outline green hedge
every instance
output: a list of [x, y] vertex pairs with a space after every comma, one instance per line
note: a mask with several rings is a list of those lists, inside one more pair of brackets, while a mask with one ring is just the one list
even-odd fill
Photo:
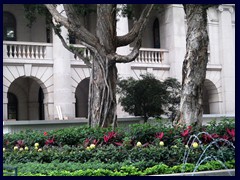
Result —
[[[162, 163], [154, 165], [154, 166], [142, 169], [138, 168], [142, 165], [138, 163], [123, 162], [125, 163], [113, 163], [109, 164], [96, 162], [92, 163], [70, 163], [64, 162], [66, 163], [60, 163], [56, 161], [49, 164], [28, 163], [22, 164], [23, 163], [15, 164], [18, 168], [18, 175], [21, 176], [140, 176], [145, 175], [164, 174], [168, 174], [186, 172], [193, 172], [196, 165], [188, 163], [184, 165], [184, 170], [182, 164], [170, 167]], [[212, 170], [224, 169], [221, 163], [217, 161], [209, 161], [208, 163], [202, 164], [198, 167], [197, 171]], [[233, 160], [225, 162], [226, 168], [230, 169], [235, 168], [235, 162], [236, 161]]]
[[[157, 124], [136, 124], [130, 125], [127, 131], [121, 128], [116, 129], [114, 133], [110, 128], [90, 128], [86, 126], [77, 127], [73, 127], [45, 132], [28, 130], [23, 132], [12, 134], [5, 134], [3, 144], [4, 149], [3, 158], [3, 163], [26, 163], [30, 162], [49, 163], [57, 160], [60, 162], [79, 162], [83, 163], [91, 161], [99, 161], [105, 163], [113, 163], [129, 161], [134, 163], [141, 161], [159, 163], [163, 163], [169, 166], [179, 165], [183, 162], [184, 154], [189, 151], [187, 162], [192, 163], [196, 163], [201, 154], [205, 152], [203, 158], [208, 156], [224, 161], [235, 159], [235, 149], [232, 145], [235, 144], [235, 131], [234, 126], [235, 124], [233, 119], [224, 119], [217, 125], [214, 120], [207, 126], [205, 126], [200, 129], [197, 127], [184, 127], [176, 129], [158, 122]], [[193, 148], [190, 141], [190, 146], [187, 150], [185, 146], [191, 136], [201, 131], [205, 131], [218, 137], [222, 138], [226, 138], [233, 144], [229, 144], [225, 142], [221, 142], [215, 143], [208, 147], [209, 143], [213, 143], [209, 139], [205, 139], [202, 135], [198, 138], [192, 141], [199, 143], [199, 148]], [[94, 142], [96, 148], [90, 149], [86, 149]], [[162, 133], [162, 137], [156, 137], [156, 133]], [[160, 140], [164, 142], [164, 146], [159, 145]], [[137, 142], [141, 142], [141, 147], [136, 146]], [[34, 147], [34, 143], [39, 143], [39, 147]], [[48, 141], [53, 143], [49, 145], [44, 144]], [[14, 145], [18, 147], [14, 151]], [[28, 150], [24, 150], [27, 146]], [[204, 148], [208, 148], [206, 152]]]

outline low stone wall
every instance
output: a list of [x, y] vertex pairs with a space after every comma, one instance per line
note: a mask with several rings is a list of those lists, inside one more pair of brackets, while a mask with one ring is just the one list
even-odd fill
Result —
[[[88, 122], [86, 118], [77, 118], [79, 119], [69, 120], [28, 120], [22, 121], [24, 120], [18, 121], [11, 120], [7, 121], [3, 121], [3, 133], [13, 133], [28, 129], [37, 130], [43, 130], [45, 131], [54, 129], [58, 129], [67, 127], [76, 126], [86, 125]], [[121, 127], [126, 127], [130, 124], [139, 123], [143, 123], [143, 119], [140, 117], [128, 117], [124, 118], [118, 118], [118, 125]]]
[[196, 172], [192, 173], [193, 172], [186, 173], [181, 173], [171, 174], [155, 175], [151, 175], [154, 176], [235, 176], [235, 169], [226, 169], [224, 170], [207, 171]]
[[[8, 121], [3, 121], [3, 133], [13, 133], [28, 129], [38, 130], [42, 130], [46, 131], [49, 130], [62, 128], [66, 127], [75, 126], [86, 125], [88, 121], [87, 120], [86, 118], [77, 118], [79, 119], [69, 120], [37, 120], [17, 121], [10, 120]], [[139, 117], [126, 117], [122, 118], [118, 118], [118, 125], [121, 127], [125, 127], [127, 128], [129, 124], [144, 123], [143, 118]], [[213, 115], [204, 115], [203, 118], [203, 124], [206, 124], [215, 118], [217, 122], [218, 121], [226, 117], [227, 118], [235, 118], [235, 116], [233, 115], [215, 115], [211, 114]], [[162, 119], [161, 121], [166, 124], [167, 124], [171, 125], [171, 121], [167, 119]], [[153, 119], [149, 119], [148, 122], [151, 123], [158, 123]]]

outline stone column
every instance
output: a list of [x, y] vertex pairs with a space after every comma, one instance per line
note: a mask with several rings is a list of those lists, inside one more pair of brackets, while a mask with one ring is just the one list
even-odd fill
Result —
[[8, 103], [7, 92], [3, 92], [3, 120], [7, 120], [8, 118], [8, 112], [7, 107]]
[[234, 32], [235, 34], [234, 28], [232, 22], [232, 15], [234, 12], [232, 5], [230, 5], [224, 4], [226, 5], [221, 5], [218, 7], [219, 13], [219, 52], [220, 62], [222, 65], [221, 77], [222, 79], [222, 89], [223, 109], [223, 113], [228, 114], [235, 114], [235, 59]]
[[172, 4], [167, 6], [166, 5], [166, 10], [164, 15], [163, 26], [165, 26], [165, 44], [164, 42], [165, 48], [169, 50], [169, 56], [170, 72], [170, 76], [177, 79], [181, 82], [182, 80], [182, 66], [186, 51], [186, 38], [185, 17], [185, 13], [182, 5], [178, 4]]
[[[127, 17], [119, 16], [117, 18], [117, 35], [119, 36], [127, 34], [129, 31], [128, 23], [128, 19]], [[118, 72], [119, 73], [121, 78], [126, 78], [131, 76], [131, 63], [119, 63], [118, 65], [117, 63]], [[121, 55], [126, 55], [130, 53], [129, 45], [125, 46], [117, 48], [117, 53]], [[127, 112], [122, 111], [122, 108], [119, 103], [117, 106], [117, 113], [118, 117], [129, 116]], [[121, 10], [121, 5], [119, 5], [118, 6]], [[119, 98], [117, 94], [117, 99]], [[121, 12], [118, 13], [121, 14]]]
[[[128, 22], [128, 18], [126, 17], [121, 16], [121, 11], [120, 13], [119, 11], [120, 16], [117, 17], [117, 36], [121, 36], [127, 34], [129, 31]], [[131, 74], [131, 68], [130, 63], [125, 64], [123, 63], [119, 63], [118, 65], [117, 63], [118, 73], [119, 74], [121, 74], [121, 77], [129, 77]], [[126, 55], [130, 53], [129, 45], [125, 46], [117, 48], [117, 53], [121, 55]], [[119, 8], [121, 8], [121, 5], [118, 5]]]
[[[54, 76], [54, 116], [55, 119], [58, 119], [57, 106], [60, 106], [62, 113], [63, 117], [66, 117], [70, 119], [75, 117], [75, 110], [73, 102], [72, 92], [71, 79], [71, 75], [70, 56], [70, 52], [66, 49], [63, 46], [58, 36], [54, 34], [53, 37], [53, 54], [54, 64], [53, 68]], [[61, 27], [61, 34], [66, 41], [67, 41], [68, 37], [68, 31], [65, 27]], [[63, 13], [62, 14], [64, 15], [64, 13], [62, 5], [58, 5], [58, 11]]]

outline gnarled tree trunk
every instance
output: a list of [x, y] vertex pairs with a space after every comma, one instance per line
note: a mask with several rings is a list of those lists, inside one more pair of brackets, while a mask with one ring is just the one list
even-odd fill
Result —
[[108, 127], [112, 124], [113, 128], [116, 127], [116, 122], [117, 118], [116, 111], [116, 91], [117, 73], [117, 69], [115, 63], [111, 63], [106, 57], [99, 57], [93, 61], [92, 73], [91, 74], [90, 81], [89, 98], [88, 117], [89, 121], [89, 125], [92, 127]]
[[208, 44], [207, 19], [207, 6], [203, 5], [195, 4], [185, 4], [184, 9], [186, 14], [187, 24], [187, 35], [186, 42], [187, 40], [186, 49], [187, 50], [183, 64], [182, 77], [182, 90], [180, 106], [180, 110], [174, 121], [174, 125], [182, 125], [184, 124], [189, 125], [191, 124], [202, 125], [203, 103], [203, 90], [204, 82], [206, 74], [206, 70], [208, 59]]

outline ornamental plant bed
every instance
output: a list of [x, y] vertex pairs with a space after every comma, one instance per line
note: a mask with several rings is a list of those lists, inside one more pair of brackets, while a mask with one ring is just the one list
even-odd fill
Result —
[[[189, 163], [194, 164], [194, 167], [213, 160], [223, 163], [216, 169], [222, 169], [225, 163], [235, 159], [235, 124], [233, 119], [223, 119], [218, 125], [213, 120], [208, 126], [204, 126], [200, 128], [192, 126], [183, 127], [176, 129], [172, 127], [161, 124], [161, 120], [155, 124], [134, 124], [125, 129], [120, 128], [113, 131], [109, 128], [90, 128], [86, 126], [65, 128], [57, 130], [52, 130], [47, 132], [41, 131], [36, 131], [28, 130], [23, 132], [12, 134], [4, 134], [3, 149], [3, 164], [13, 164], [23, 163], [36, 162], [42, 164], [55, 162], [62, 163], [64, 162], [93, 163], [97, 162], [110, 164], [121, 163], [128, 166], [135, 164], [138, 169], [142, 172], [149, 168], [156, 166], [162, 163], [169, 167], [174, 167], [181, 164], [185, 164]], [[208, 170], [215, 170], [213, 163]], [[228, 168], [233, 168], [236, 166], [231, 164]], [[187, 167], [184, 167], [184, 172], [187, 172]], [[151, 171], [152, 174], [157, 174], [155, 173]], [[162, 172], [158, 170], [155, 172]], [[144, 175], [148, 175], [146, 172]]]

